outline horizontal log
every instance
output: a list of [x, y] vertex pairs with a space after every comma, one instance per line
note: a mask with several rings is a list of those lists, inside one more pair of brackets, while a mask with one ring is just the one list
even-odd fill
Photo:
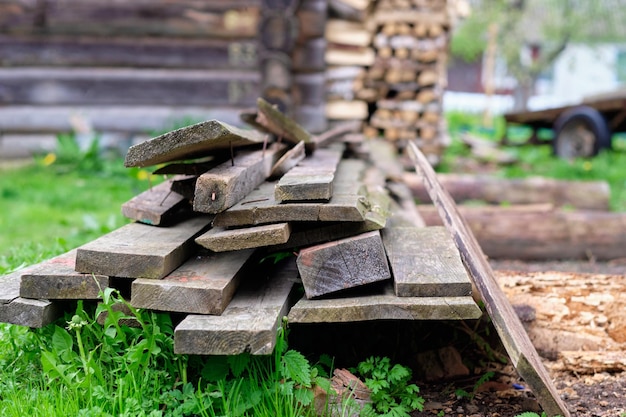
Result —
[[[488, 257], [496, 259], [546, 260], [567, 259], [585, 259], [608, 260], [626, 257], [626, 213], [604, 212], [587, 210], [575, 211], [553, 208], [549, 205], [537, 206], [519, 206], [493, 207], [459, 206], [459, 211], [478, 241], [483, 251]], [[418, 208], [427, 225], [441, 225], [442, 220], [433, 206], [420, 205]]]
[[361, 47], [365, 47], [370, 46], [372, 38], [372, 33], [368, 30], [364, 24], [336, 19], [332, 19], [327, 22], [325, 34], [325, 38], [330, 42], [336, 44], [340, 44]]
[[113, 104], [109, 106], [94, 105], [82, 106], [70, 106], [50, 104], [41, 106], [20, 105], [0, 106], [0, 132], [20, 134], [72, 132], [74, 128], [71, 122], [74, 117], [82, 117], [96, 132], [118, 132], [126, 134], [139, 134], [144, 135], [148, 132], [159, 132], [171, 130], [174, 125], [186, 124], [209, 120], [218, 120], [236, 126], [242, 126], [243, 122], [239, 119], [239, 113], [244, 107], [228, 106], [162, 106], [154, 105], [122, 106]]
[[143, 104], [156, 105], [253, 105], [259, 94], [259, 76], [258, 71], [194, 70], [153, 69], [93, 68], [41, 68], [0, 68], [0, 104], [23, 105], [33, 104], [40, 105], [58, 104], [63, 105], [139, 105]]
[[33, 2], [25, 0], [5, 0], [0, 7], [0, 29], [6, 33], [35, 34], [39, 33], [71, 35], [116, 36], [165, 36], [218, 37], [231, 38], [255, 36], [259, 22], [260, 2], [256, 0], [238, 0], [226, 2], [219, 0], [202, 1], [186, 0], [174, 2], [163, 0], [137, 0], [132, 2], [99, 0], [56, 0], [52, 2]]
[[[609, 210], [610, 192], [610, 186], [604, 181], [566, 181], [540, 177], [508, 179], [485, 175], [453, 174], [438, 174], [438, 178], [443, 187], [448, 191], [456, 203], [461, 203], [470, 200], [477, 200], [492, 204], [538, 204], [547, 203], [557, 206], [570, 206], [575, 208], [593, 210]], [[402, 180], [408, 185], [416, 199], [423, 203], [429, 203], [430, 199], [421, 179], [415, 173], [405, 173]]]
[[4, 67], [30, 66], [77, 67], [137, 67], [226, 69], [255, 69], [259, 63], [255, 38], [238, 40], [211, 39], [157, 38], [109, 38], [15, 36], [0, 35], [0, 65]]

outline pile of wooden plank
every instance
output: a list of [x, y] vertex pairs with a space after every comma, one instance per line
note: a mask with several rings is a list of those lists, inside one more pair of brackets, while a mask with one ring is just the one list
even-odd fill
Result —
[[176, 130], [131, 147], [126, 157], [126, 166], [159, 166], [155, 172], [170, 174], [171, 178], [123, 204], [122, 212], [134, 222], [54, 259], [1, 278], [0, 320], [36, 327], [52, 321], [63, 299], [97, 299], [105, 287], [125, 288], [133, 307], [184, 314], [175, 331], [175, 350], [180, 353], [201, 354], [271, 353], [277, 329], [285, 315], [291, 324], [308, 323], [350, 322], [369, 320], [449, 320], [478, 318], [481, 313], [471, 296], [472, 286], [454, 243], [444, 227], [423, 227], [407, 188], [400, 183], [387, 183], [386, 166], [399, 166], [388, 157], [394, 155], [391, 143], [374, 141], [357, 145], [343, 141], [355, 127], [353, 123], [315, 137], [263, 100], [259, 99], [255, 130], [237, 128], [215, 119]]

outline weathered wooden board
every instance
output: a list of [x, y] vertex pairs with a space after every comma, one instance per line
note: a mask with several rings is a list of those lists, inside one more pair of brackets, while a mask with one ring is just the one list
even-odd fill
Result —
[[68, 35], [113, 36], [199, 37], [248, 38], [255, 36], [259, 20], [260, 2], [256, 0], [238, 0], [226, 2], [222, 0], [211, 0], [199, 2], [192, 0], [185, 0], [173, 2], [165, 0], [142, 0], [129, 2], [100, 0], [81, 1], [71, 0], [56, 0], [52, 2], [38, 2], [34, 3], [22, 0], [5, 0], [0, 6], [0, 28], [9, 33], [39, 33]]
[[333, 196], [328, 203], [300, 203], [280, 204], [275, 201], [274, 195], [275, 183], [269, 182], [264, 183], [258, 188], [253, 191], [243, 200], [231, 208], [217, 215], [214, 221], [214, 226], [225, 227], [258, 224], [297, 221], [363, 221], [370, 204], [367, 197], [365, 187], [359, 187], [365, 166], [365, 162], [361, 160], [342, 160], [336, 172]]
[[20, 296], [24, 298], [37, 299], [100, 299], [100, 292], [109, 286], [109, 277], [104, 275], [77, 273], [75, 270], [76, 250], [72, 250], [64, 254], [43, 262], [21, 274], [20, 289]]
[[230, 161], [225, 162], [197, 178], [193, 206], [194, 211], [213, 214], [222, 212], [236, 204], [246, 197], [253, 189], [261, 184], [268, 178], [275, 163], [287, 149], [284, 144], [274, 143], [266, 149], [253, 151], [245, 151]]
[[143, 223], [156, 226], [164, 225], [174, 219], [176, 215], [183, 207], [188, 206], [188, 201], [183, 196], [171, 190], [172, 180], [167, 180], [137, 195], [130, 200], [122, 204], [121, 209], [123, 215], [128, 218]]
[[470, 296], [462, 297], [395, 297], [392, 285], [388, 283], [371, 290], [368, 294], [359, 294], [358, 296], [309, 300], [304, 297], [297, 302], [291, 309], [288, 316], [289, 323], [320, 323], [353, 322], [379, 320], [467, 320], [478, 319], [482, 314], [480, 309]]
[[258, 65], [258, 54], [255, 38], [236, 40], [226, 39], [134, 38], [107, 37], [103, 38], [33, 36], [12, 36], [0, 35], [0, 65], [7, 67], [34, 66], [73, 67], [134, 67], [203, 69], [255, 69]]
[[279, 110], [261, 97], [257, 101], [258, 112], [256, 121], [260, 124], [267, 130], [271, 132], [277, 136], [295, 144], [301, 141], [307, 143], [311, 141], [311, 134], [308, 132], [292, 119], [286, 116]]
[[509, 356], [520, 375], [534, 392], [540, 404], [548, 414], [568, 417], [570, 414], [552, 382], [550, 377], [518, 317], [494, 277], [493, 272], [473, 234], [465, 223], [449, 194], [438, 182], [436, 174], [425, 156], [413, 142], [408, 142], [409, 153], [415, 164], [416, 171], [422, 176], [427, 189], [455, 243], [460, 251], [461, 257], [486, 308]]
[[274, 224], [264, 225], [233, 229], [226, 229], [218, 227], [213, 228], [195, 239], [196, 243], [215, 252], [235, 251], [245, 249], [256, 248], [287, 243], [290, 236], [291, 228], [288, 223], [276, 223]]
[[444, 227], [392, 227], [382, 230], [383, 241], [390, 264], [394, 280], [394, 287], [396, 295], [402, 297], [432, 297], [439, 296], [443, 297], [470, 296], [472, 289], [470, 279], [463, 265], [457, 249], [450, 235]]
[[391, 276], [381, 237], [379, 231], [373, 231], [359, 235], [302, 249], [299, 253], [297, 260], [298, 267], [306, 295], [309, 299], [348, 289], [381, 281], [388, 280]]
[[34, 265], [0, 277], [0, 322], [20, 325], [35, 328], [40, 328], [50, 323], [60, 316], [61, 310], [56, 303], [46, 300], [37, 300], [22, 298], [19, 296], [21, 275], [38, 266]]
[[248, 262], [253, 252], [252, 250], [241, 250], [236, 252], [220, 253], [203, 253], [191, 258], [167, 276], [161, 280], [137, 279], [133, 281], [131, 292], [131, 303], [132, 307], [164, 311], [200, 314], [221, 314], [231, 300], [239, 284], [245, 264]]
[[195, 244], [192, 240], [211, 223], [211, 216], [196, 216], [169, 227], [155, 227], [139, 223], [128, 224], [78, 248], [77, 252], [75, 269], [80, 272], [106, 275], [111, 277], [160, 279], [167, 275], [185, 261], [193, 252]]
[[294, 259], [283, 261], [275, 268], [252, 277], [243, 284], [229, 305], [220, 316], [200, 315], [189, 315], [175, 328], [175, 354], [222, 355], [234, 355], [246, 352], [256, 355], [267, 355], [272, 353], [276, 342], [277, 331], [292, 302], [291, 297], [297, 275]]
[[287, 151], [274, 165], [270, 173], [270, 178], [280, 177], [286, 173], [295, 166], [306, 157], [305, 146], [304, 142], [300, 142]]
[[133, 146], [129, 149], [124, 162], [126, 167], [140, 166], [144, 167], [160, 163], [188, 159], [201, 156], [208, 156], [212, 150], [228, 149], [234, 147], [262, 143], [266, 137], [257, 132], [238, 128], [216, 120], [210, 120], [175, 130]]
[[132, 106], [137, 105], [238, 106], [252, 106], [259, 94], [259, 73], [254, 70], [197, 70], [134, 68], [93, 68], [49, 67], [45, 68], [29, 67], [12, 68], [0, 68], [0, 82], [3, 86], [3, 93], [0, 97], [0, 103], [15, 105], [47, 105], [52, 103], [60, 105], [97, 105]]
[[275, 192], [275, 200], [282, 203], [286, 202], [307, 201], [328, 201], [332, 197], [333, 191], [333, 184], [336, 170], [344, 152], [344, 148], [343, 144], [337, 144], [340, 145], [317, 150], [310, 156], [302, 161], [283, 176], [276, 185]]

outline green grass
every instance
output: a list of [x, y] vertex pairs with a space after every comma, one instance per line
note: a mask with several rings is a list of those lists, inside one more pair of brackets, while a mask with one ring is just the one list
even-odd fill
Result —
[[[517, 156], [519, 162], [515, 165], [498, 167], [493, 171], [494, 175], [509, 178], [517, 178], [533, 176], [541, 176], [563, 180], [584, 180], [588, 181], [603, 180], [609, 184], [611, 191], [610, 206], [613, 211], [626, 212], [626, 139], [621, 135], [615, 135], [613, 141], [613, 150], [602, 150], [599, 155], [592, 158], [579, 158], [569, 161], [557, 158], [552, 155], [552, 149], [548, 140], [545, 145], [510, 146], [501, 148]], [[460, 133], [466, 131], [483, 138], [495, 141], [503, 135], [505, 123], [501, 117], [494, 119], [493, 127], [487, 128], [482, 127], [479, 115], [469, 115], [458, 113], [451, 113], [446, 115], [452, 141], [451, 146], [446, 150], [442, 163], [437, 169], [441, 172], [448, 172], [454, 170], [458, 157], [469, 157], [469, 152], [459, 139]], [[513, 136], [513, 140], [517, 142], [529, 134], [528, 130], [520, 127], [509, 130], [509, 137]], [[549, 137], [551, 132], [542, 132], [542, 136]]]

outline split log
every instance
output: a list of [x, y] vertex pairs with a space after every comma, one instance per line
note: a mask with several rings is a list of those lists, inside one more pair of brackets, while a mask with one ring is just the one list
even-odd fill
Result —
[[302, 280], [306, 296], [309, 299], [348, 289], [386, 280], [392, 277], [391, 276], [381, 237], [379, 231], [372, 231], [360, 235], [302, 249], [299, 253], [297, 260], [298, 269]]
[[109, 38], [14, 36], [0, 36], [0, 65], [7, 67], [41, 66], [62, 67], [124, 67], [206, 69], [254, 69], [258, 67], [258, 51], [254, 39], [236, 41], [223, 39], [142, 38]]
[[210, 151], [227, 149], [240, 146], [263, 143], [266, 139], [264, 135], [256, 132], [237, 128], [216, 120], [210, 120], [175, 130], [133, 146], [129, 149], [125, 159], [124, 166], [129, 167], [138, 166], [143, 167], [165, 162], [188, 159], [207, 155]]
[[0, 68], [0, 82], [3, 86], [3, 93], [0, 97], [0, 103], [15, 105], [48, 105], [52, 103], [62, 105], [124, 105], [129, 106], [147, 104], [153, 105], [230, 106], [252, 106], [259, 94], [259, 72], [252, 70], [193, 70], [171, 69], [129, 68], [79, 68], [61, 67], [35, 68], [13, 68]]
[[[512, 179], [506, 179], [483, 175], [455, 174], [438, 174], [438, 179], [442, 185], [450, 194], [456, 203], [462, 203], [469, 200], [479, 200], [491, 204], [535, 204], [548, 203], [557, 206], [570, 206], [575, 208], [593, 210], [609, 210], [610, 190], [608, 183], [601, 181], [565, 181], [539, 177]], [[416, 174], [406, 172], [403, 176], [403, 180], [409, 187], [415, 197], [422, 203], [429, 203], [430, 199], [421, 179]]]
[[137, 279], [133, 281], [131, 293], [131, 305], [136, 308], [142, 308], [161, 311], [219, 315], [226, 309], [236, 290], [242, 277], [244, 267], [254, 252], [251, 249], [218, 254], [212, 253], [203, 253], [193, 257], [161, 280]]
[[469, 320], [478, 319], [483, 313], [470, 296], [462, 297], [396, 297], [391, 283], [372, 290], [371, 294], [348, 297], [309, 300], [304, 297], [297, 302], [291, 309], [288, 316], [289, 323], [325, 323], [354, 322], [378, 320]]
[[276, 341], [277, 329], [281, 326], [283, 317], [289, 310], [294, 283], [297, 278], [297, 270], [293, 259], [280, 263], [274, 270], [262, 271], [255, 277], [244, 282], [228, 306], [220, 316], [202, 315], [189, 315], [175, 328], [174, 349], [176, 354], [214, 355], [235, 355], [248, 352], [253, 355], [268, 355], [273, 352]]
[[515, 368], [533, 391], [544, 410], [551, 415], [561, 415], [569, 417], [570, 413], [558, 393], [550, 377], [517, 315], [494, 277], [493, 271], [473, 234], [465, 223], [452, 198], [438, 182], [436, 174], [427, 159], [414, 142], [408, 142], [409, 154], [415, 165], [415, 169], [423, 178], [432, 200], [436, 202], [437, 208], [461, 255], [463, 261], [481, 298], [499, 336]]
[[457, 249], [449, 233], [442, 227], [393, 227], [382, 230], [383, 240], [393, 275], [395, 294], [400, 297], [430, 297], [439, 296], [443, 297], [466, 296], [471, 295], [471, 282], [461, 260]]
[[72, 250], [64, 254], [43, 262], [21, 274], [20, 289], [20, 296], [25, 298], [38, 299], [100, 299], [100, 292], [109, 286], [109, 276], [86, 273], [79, 273], [75, 271], [76, 250]]
[[329, 0], [329, 7], [331, 12], [338, 17], [346, 20], [361, 21], [365, 21], [371, 12], [372, 6], [372, 0]]
[[179, 223], [175, 226], [158, 228], [140, 223], [130, 223], [78, 248], [75, 268], [77, 272], [100, 274], [115, 277], [161, 279], [179, 266], [191, 256], [194, 248], [193, 239], [211, 223], [211, 217], [205, 216], [198, 216]]
[[[499, 259], [546, 260], [565, 259], [585, 259], [608, 260], [626, 257], [626, 213], [591, 211], [571, 211], [555, 208], [549, 205], [527, 206], [518, 206], [509, 207], [489, 206], [458, 206], [459, 211], [474, 234], [485, 254], [491, 258]], [[441, 220], [432, 206], [419, 206], [419, 211], [428, 226], [441, 224]]]
[[344, 151], [344, 146], [341, 145], [317, 150], [310, 157], [306, 158], [284, 175], [277, 183], [275, 189], [275, 200], [281, 203], [303, 201], [329, 201], [333, 193], [333, 184], [335, 177], [335, 173]]
[[243, 152], [232, 161], [227, 161], [197, 178], [193, 206], [194, 211], [213, 214], [219, 213], [231, 207], [241, 201], [255, 188], [265, 181], [269, 176], [272, 168], [276, 162], [287, 148], [284, 144], [274, 143], [267, 149]]
[[374, 64], [376, 57], [376, 55], [373, 49], [368, 47], [346, 48], [342, 48], [337, 46], [329, 45], [326, 51], [325, 58], [326, 65], [357, 66], [369, 66]]
[[363, 101], [358, 101], [332, 101], [327, 103], [325, 113], [327, 118], [337, 120], [365, 120], [369, 116], [369, 112], [367, 103]]
[[327, 22], [325, 33], [326, 40], [334, 44], [338, 44], [361, 47], [367, 47], [371, 45], [372, 33], [366, 28], [364, 24], [342, 20], [332, 19]]
[[122, 204], [121, 209], [123, 215], [127, 218], [151, 225], [157, 226], [166, 224], [174, 219], [177, 213], [184, 207], [189, 207], [187, 200], [181, 195], [171, 190], [172, 180], [168, 180], [137, 195], [130, 200]]
[[289, 240], [291, 229], [289, 223], [278, 223], [273, 224], [233, 229], [226, 229], [218, 227], [213, 228], [195, 239], [196, 243], [215, 252], [238, 251], [243, 249], [256, 248], [268, 246], [284, 244]]

